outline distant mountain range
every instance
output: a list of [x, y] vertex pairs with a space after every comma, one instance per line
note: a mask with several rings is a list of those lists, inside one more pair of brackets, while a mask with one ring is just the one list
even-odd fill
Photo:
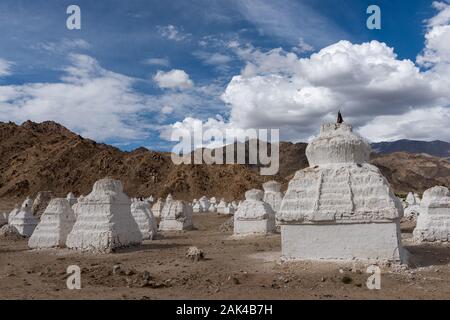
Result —
[[[21, 202], [26, 195], [35, 195], [40, 191], [52, 190], [57, 196], [65, 196], [70, 190], [78, 195], [89, 193], [95, 181], [108, 175], [123, 181], [125, 191], [131, 196], [150, 196], [165, 197], [170, 193], [177, 199], [191, 200], [205, 195], [209, 196], [223, 197], [228, 201], [243, 198], [245, 191], [254, 188], [261, 188], [262, 183], [273, 179], [282, 183], [284, 190], [296, 171], [309, 166], [305, 153], [306, 143], [281, 142], [279, 146], [280, 158], [280, 170], [276, 176], [260, 176], [257, 165], [244, 164], [226, 165], [175, 165], [172, 161], [169, 153], [153, 151], [141, 147], [128, 153], [111, 146], [86, 139], [70, 131], [61, 125], [50, 121], [39, 123], [28, 121], [21, 125], [0, 122], [0, 199]], [[442, 157], [448, 156], [450, 144], [443, 142], [419, 142], [404, 140], [395, 142], [374, 144], [375, 151], [371, 157], [371, 163], [377, 166], [389, 181], [396, 193], [403, 194], [412, 191], [421, 193], [426, 189], [436, 185], [450, 186], [450, 162]], [[426, 155], [424, 153], [438, 155], [438, 157]], [[410, 152], [392, 152], [401, 150]]]
[[374, 152], [382, 154], [387, 154], [397, 152], [406, 152], [420, 154], [426, 154], [437, 157], [449, 159], [450, 161], [450, 143], [443, 141], [438, 140], [427, 142], [429, 141], [422, 141], [402, 139], [397, 141], [387, 142], [372, 143], [371, 145]]

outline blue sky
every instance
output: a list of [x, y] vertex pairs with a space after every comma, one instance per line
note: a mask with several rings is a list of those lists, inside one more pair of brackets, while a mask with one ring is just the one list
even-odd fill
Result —
[[[412, 133], [405, 129], [409, 123], [383, 135], [375, 130], [385, 130], [382, 124], [390, 121], [398, 123], [394, 117], [417, 112], [411, 116], [413, 124], [421, 116], [416, 113], [427, 108], [448, 108], [448, 97], [436, 88], [424, 88], [430, 79], [422, 79], [433, 68], [433, 80], [444, 76], [447, 62], [418, 63], [417, 58], [426, 47], [425, 36], [432, 26], [428, 20], [447, 10], [445, 1], [439, 8], [424, 0], [408, 1], [314, 0], [282, 1], [257, 0], [127, 1], [61, 1], [3, 0], [0, 4], [0, 27], [2, 31], [0, 46], [0, 107], [3, 111], [0, 121], [54, 120], [85, 136], [129, 150], [142, 146], [159, 150], [169, 150], [174, 143], [167, 141], [167, 131], [175, 124], [190, 126], [193, 121], [210, 121], [209, 125], [227, 127], [280, 127], [282, 139], [303, 142], [316, 133], [317, 121], [329, 119], [333, 110], [342, 106], [354, 115], [354, 124], [372, 140], [386, 140], [398, 138], [449, 139], [448, 135], [439, 136], [427, 127]], [[305, 66], [301, 59], [309, 59], [311, 55], [346, 39], [352, 46], [342, 46], [342, 50], [353, 50], [353, 46], [378, 41], [368, 50], [377, 54], [378, 44], [385, 43], [397, 56], [391, 59], [400, 66], [404, 58], [412, 62], [412, 68], [418, 68], [417, 83], [396, 89], [404, 95], [422, 88], [420, 105], [395, 96], [383, 87], [379, 99], [372, 92], [347, 105], [349, 90], [317, 79], [311, 73], [304, 79]], [[270, 82], [270, 90], [280, 90], [272, 81], [275, 75], [287, 78], [292, 83], [300, 83], [298, 89], [313, 89], [321, 97], [330, 93], [330, 101], [317, 101], [318, 110], [303, 113], [303, 108], [311, 110], [301, 96], [296, 98], [291, 111], [299, 110], [298, 124], [304, 126], [301, 130], [281, 116], [268, 116], [259, 122], [252, 121], [259, 110], [271, 108], [276, 112], [286, 112], [263, 102], [274, 95], [266, 97], [242, 109], [247, 102], [238, 99], [247, 98], [253, 102], [260, 87], [253, 85], [258, 81]], [[372, 4], [380, 5], [383, 24], [381, 30], [369, 30], [366, 26], [366, 8]], [[82, 30], [67, 30], [66, 25], [66, 7], [75, 3], [81, 8]], [[398, 107], [386, 108], [374, 104], [371, 110], [355, 107], [370, 98]], [[436, 56], [447, 48], [432, 48]], [[367, 82], [372, 84], [380, 79], [378, 75]], [[276, 103], [291, 103], [282, 97]], [[449, 24], [445, 15], [441, 27]], [[377, 73], [383, 66], [372, 67]], [[243, 72], [250, 64], [256, 67]], [[358, 48], [357, 55], [367, 50]], [[297, 74], [288, 70], [298, 68]], [[284, 59], [294, 53], [294, 58]], [[359, 65], [352, 70], [365, 67]]]

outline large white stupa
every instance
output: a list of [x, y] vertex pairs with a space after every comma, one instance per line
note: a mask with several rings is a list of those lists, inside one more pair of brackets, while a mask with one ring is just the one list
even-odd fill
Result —
[[131, 213], [131, 203], [130, 199], [123, 191], [123, 187], [120, 181], [107, 178], [95, 182], [92, 192], [77, 203], [74, 208], [77, 219], [73, 228], [67, 238], [66, 247], [84, 251], [92, 251], [96, 252], [107, 253], [117, 248], [133, 245], [139, 245], [142, 241], [142, 236], [138, 226]]
[[399, 221], [403, 214], [403, 207], [378, 168], [368, 163], [371, 148], [361, 137], [353, 132], [351, 126], [343, 122], [339, 113], [337, 123], [322, 124], [320, 135], [307, 146], [306, 153], [310, 166], [297, 172], [290, 182], [276, 218], [281, 225], [282, 241], [282, 255], [288, 259], [304, 259], [349, 260], [353, 259], [403, 261], [404, 253], [401, 244]]

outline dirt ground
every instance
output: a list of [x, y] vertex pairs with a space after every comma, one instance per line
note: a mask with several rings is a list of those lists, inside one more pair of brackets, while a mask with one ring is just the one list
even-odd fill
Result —
[[[367, 265], [347, 263], [301, 262], [292, 263], [280, 262], [280, 235], [233, 240], [230, 232], [221, 232], [218, 227], [230, 217], [213, 214], [196, 214], [193, 219], [197, 230], [175, 233], [162, 233], [158, 240], [146, 241], [141, 247], [123, 249], [116, 253], [104, 255], [82, 254], [64, 249], [37, 251], [28, 251], [26, 240], [10, 240], [0, 239], [0, 299], [450, 299], [450, 245], [411, 245], [410, 240], [411, 233], [404, 233], [404, 242], [415, 265], [405, 268], [382, 266], [381, 290], [369, 290], [365, 283], [370, 274], [366, 273]], [[68, 290], [66, 284], [67, 275], [66, 270], [69, 265], [78, 265], [81, 269], [81, 290]], [[196, 262], [186, 259], [185, 254], [190, 246], [196, 246], [205, 252], [205, 260]], [[403, 229], [410, 232], [412, 227], [405, 225]]]

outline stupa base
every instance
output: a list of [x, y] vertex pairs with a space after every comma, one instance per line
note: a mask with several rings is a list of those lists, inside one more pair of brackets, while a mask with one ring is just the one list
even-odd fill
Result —
[[193, 225], [187, 221], [169, 220], [161, 220], [159, 227], [160, 232], [161, 231], [177, 231], [188, 230], [193, 228]]
[[234, 235], [262, 235], [275, 232], [276, 228], [274, 219], [254, 220], [236, 220], [235, 218], [234, 225]]
[[391, 261], [406, 263], [406, 257], [400, 243], [401, 235], [398, 223], [393, 222], [389, 223], [366, 223], [344, 224], [296, 225], [281, 225], [282, 245], [282, 255], [284, 259], [291, 260], [359, 260]]

